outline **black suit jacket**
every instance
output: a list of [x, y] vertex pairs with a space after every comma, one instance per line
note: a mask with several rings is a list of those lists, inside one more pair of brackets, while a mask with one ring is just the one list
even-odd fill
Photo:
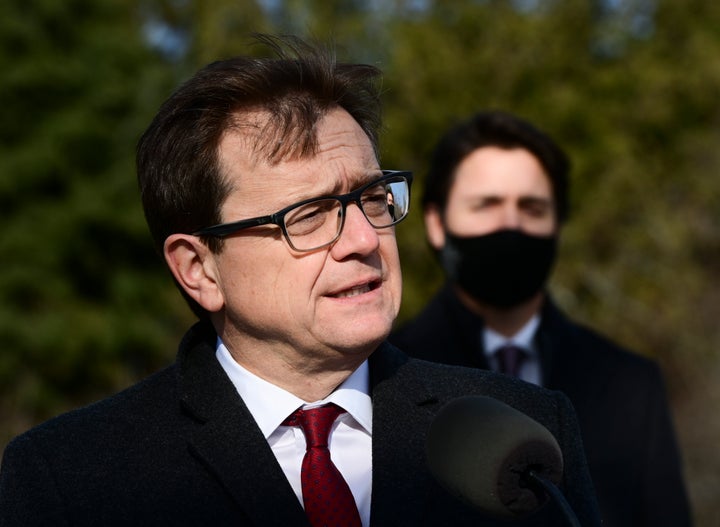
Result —
[[[7, 527], [23, 525], [82, 526], [202, 526], [308, 526], [304, 512], [260, 430], [214, 356], [215, 334], [209, 325], [200, 323], [185, 336], [175, 365], [113, 397], [46, 422], [13, 440], [5, 451], [0, 477], [0, 525]], [[500, 398], [544, 424], [557, 437], [565, 456], [564, 490], [585, 527], [598, 526], [596, 504], [586, 467], [574, 413], [565, 396], [490, 373], [466, 368], [454, 368], [410, 359], [392, 346], [384, 343], [370, 358], [373, 411], [373, 438], [372, 525], [390, 527], [515, 525], [488, 519], [440, 489], [426, 469], [424, 458], [425, 434], [432, 417], [445, 402], [462, 394], [482, 394]], [[561, 525], [556, 510], [550, 505], [516, 525], [539, 526]]]
[[[536, 338], [544, 387], [564, 392], [574, 405], [582, 431], [588, 464], [596, 491], [604, 527], [685, 527], [691, 525], [690, 512], [682, 475], [682, 469], [661, 373], [653, 361], [628, 352], [596, 333], [568, 320], [548, 298], [541, 312], [541, 321]], [[390, 340], [412, 356], [442, 363], [488, 369], [481, 338], [482, 321], [462, 306], [450, 287], [446, 285], [418, 316], [391, 335]]]

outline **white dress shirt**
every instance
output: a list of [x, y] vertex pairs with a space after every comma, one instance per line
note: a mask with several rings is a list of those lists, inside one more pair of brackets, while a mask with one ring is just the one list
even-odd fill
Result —
[[372, 472], [372, 405], [369, 393], [369, 369], [366, 361], [326, 398], [320, 401], [306, 402], [283, 389], [255, 375], [237, 363], [220, 339], [218, 339], [216, 357], [251, 413], [268, 442], [301, 504], [303, 503], [300, 477], [302, 461], [306, 451], [306, 440], [300, 427], [287, 427], [280, 423], [299, 407], [310, 408], [333, 402], [347, 411], [337, 419], [330, 433], [329, 446], [332, 461], [346, 480], [355, 499], [363, 526], [369, 527]]
[[542, 378], [538, 353], [534, 341], [535, 334], [540, 323], [540, 319], [539, 315], [535, 315], [515, 334], [508, 338], [486, 327], [483, 331], [484, 349], [488, 363], [492, 370], [499, 371], [499, 365], [497, 355], [498, 350], [502, 347], [508, 345], [515, 346], [524, 350], [527, 355], [519, 367], [518, 377], [523, 380], [538, 385], [542, 385]]

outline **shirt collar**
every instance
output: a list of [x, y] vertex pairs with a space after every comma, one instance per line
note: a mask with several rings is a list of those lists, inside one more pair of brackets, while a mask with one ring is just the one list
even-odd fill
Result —
[[337, 388], [323, 400], [309, 403], [250, 372], [235, 361], [221, 339], [217, 338], [216, 357], [238, 392], [266, 438], [268, 438], [293, 411], [302, 406], [312, 407], [332, 402], [345, 409], [350, 416], [370, 434], [372, 434], [372, 405], [369, 393], [369, 367], [366, 360]]
[[496, 332], [489, 328], [485, 327], [483, 331], [484, 348], [489, 355], [494, 355], [500, 347], [507, 345], [513, 345], [523, 349], [532, 356], [536, 353], [533, 339], [540, 323], [540, 316], [536, 314], [515, 334], [509, 338]]

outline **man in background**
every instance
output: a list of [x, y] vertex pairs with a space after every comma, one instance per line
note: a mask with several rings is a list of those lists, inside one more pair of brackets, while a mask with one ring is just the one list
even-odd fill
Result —
[[598, 498], [605, 527], [685, 527], [691, 523], [679, 454], [660, 370], [654, 362], [629, 352], [595, 332], [570, 320], [561, 312], [545, 289], [555, 258], [561, 228], [568, 215], [568, 159], [552, 139], [521, 118], [502, 112], [481, 112], [454, 126], [442, 136], [433, 154], [422, 201], [427, 236], [446, 274], [447, 282], [421, 313], [391, 336], [390, 340], [412, 356], [432, 361], [499, 371], [538, 385], [564, 392], [574, 405], [579, 418], [589, 466]]

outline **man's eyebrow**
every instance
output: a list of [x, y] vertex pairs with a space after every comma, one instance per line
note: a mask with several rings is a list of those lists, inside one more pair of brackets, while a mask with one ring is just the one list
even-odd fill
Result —
[[327, 192], [321, 195], [322, 196], [343, 194], [357, 189], [380, 178], [383, 174], [381, 169], [370, 169], [364, 173], [360, 173], [348, 176], [347, 180], [349, 184], [346, 189], [345, 182], [341, 179], [336, 180], [334, 184], [329, 188]]
[[554, 200], [550, 197], [540, 196], [521, 196], [519, 200], [520, 203], [535, 203], [548, 204], [552, 204]]
[[491, 201], [499, 201], [507, 198], [498, 193], [487, 192], [489, 193], [482, 193], [466, 194], [462, 196], [465, 202], [472, 203], [481, 203]]
[[379, 169], [375, 174], [368, 172], [368, 174], [355, 176], [348, 178], [349, 184], [347, 188], [344, 179], [337, 179], [333, 182], [321, 188], [313, 189], [312, 193], [308, 195], [305, 199], [320, 198], [327, 196], [338, 196], [354, 190], [378, 178], [383, 174]]

